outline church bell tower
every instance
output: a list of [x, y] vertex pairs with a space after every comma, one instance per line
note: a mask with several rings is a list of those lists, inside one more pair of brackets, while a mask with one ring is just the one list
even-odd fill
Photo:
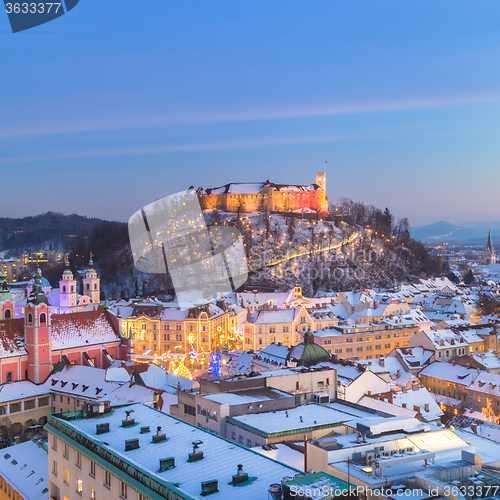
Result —
[[100, 304], [100, 280], [94, 267], [92, 256], [91, 255], [89, 263], [89, 267], [85, 273], [85, 277], [83, 280], [83, 291], [84, 295], [90, 298], [92, 304]]
[[52, 367], [50, 340], [50, 308], [49, 303], [42, 289], [41, 278], [39, 274], [35, 272], [35, 281], [31, 293], [27, 300], [25, 311], [25, 325], [24, 329], [25, 335], [25, 344], [28, 355], [28, 363], [27, 378], [36, 384], [40, 384], [44, 382], [50, 374]]

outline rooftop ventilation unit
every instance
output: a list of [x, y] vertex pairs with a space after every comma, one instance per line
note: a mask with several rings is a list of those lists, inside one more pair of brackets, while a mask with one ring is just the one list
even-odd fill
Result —
[[280, 484], [271, 484], [268, 491], [269, 495], [267, 496], [272, 500], [281, 500], [282, 498], [282, 489]]
[[150, 432], [150, 427], [148, 426], [143, 426], [142, 428], [141, 426], [140, 433], [142, 434], [146, 434]]
[[175, 467], [175, 458], [171, 457], [171, 458], [160, 459], [159, 462], [160, 465], [159, 472], [163, 472], [171, 469]]
[[96, 434], [103, 434], [109, 432], [109, 423], [104, 423], [102, 424], [97, 424], [96, 427]]
[[198, 461], [202, 459], [203, 459], [203, 452], [199, 450], [199, 445], [203, 443], [202, 441], [195, 441], [191, 444], [193, 445], [193, 452], [188, 455], [188, 460], [190, 463]]
[[166, 441], [166, 435], [161, 433], [161, 426], [158, 426], [156, 435], [153, 436], [153, 443], [158, 443], [164, 441]]
[[248, 474], [243, 471], [243, 466], [242, 464], [238, 464], [237, 469], [237, 474], [232, 476], [232, 483], [233, 485], [237, 485], [242, 483], [248, 481]]
[[135, 425], [135, 419], [132, 419], [131, 417], [131, 413], [135, 410], [126, 410], [126, 419], [124, 420], [122, 420], [122, 427], [127, 427]]
[[206, 481], [201, 483], [201, 489], [202, 487], [201, 494], [202, 496], [206, 496], [219, 491], [218, 488], [218, 481], [216, 480], [212, 480], [210, 481]]
[[125, 450], [126, 452], [129, 451], [140, 448], [139, 447], [139, 439], [133, 439], [129, 440], [126, 440], [125, 443]]

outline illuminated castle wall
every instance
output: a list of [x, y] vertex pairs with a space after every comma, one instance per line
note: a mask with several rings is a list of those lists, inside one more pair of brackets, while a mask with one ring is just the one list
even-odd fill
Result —
[[228, 212], [243, 212], [276, 211], [291, 212], [303, 209], [309, 209], [321, 212], [326, 212], [328, 207], [328, 200], [325, 189], [325, 173], [316, 173], [316, 183], [309, 185], [296, 185], [276, 184], [269, 181], [262, 183], [232, 183], [216, 188], [204, 189], [200, 187], [197, 191], [202, 209], [217, 209]]

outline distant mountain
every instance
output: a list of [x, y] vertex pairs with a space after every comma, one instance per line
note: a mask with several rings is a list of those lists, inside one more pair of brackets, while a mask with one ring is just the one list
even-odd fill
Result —
[[459, 225], [452, 224], [445, 221], [441, 221], [433, 224], [417, 227], [410, 228], [411, 236], [418, 240], [428, 242], [440, 242], [440, 241], [476, 244], [486, 243], [489, 229], [491, 228], [494, 243], [500, 244], [500, 222], [486, 223], [488, 222], [478, 222], [466, 223]]

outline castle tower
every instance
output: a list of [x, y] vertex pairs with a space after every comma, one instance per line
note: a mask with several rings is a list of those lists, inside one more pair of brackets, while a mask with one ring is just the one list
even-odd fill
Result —
[[13, 298], [7, 283], [7, 279], [5, 274], [0, 270], [0, 320], [15, 318], [14, 303]]
[[317, 172], [316, 175], [316, 183], [326, 194], [326, 173], [324, 172]]
[[485, 261], [487, 265], [490, 264], [496, 264], [497, 259], [496, 258], [496, 253], [493, 245], [491, 231], [490, 229], [489, 233], [486, 251], [485, 256]]
[[72, 310], [71, 312], [76, 310], [77, 296], [77, 284], [70, 269], [67, 257], [65, 263], [66, 266], [62, 276], [62, 278], [59, 282], [60, 292], [60, 308], [67, 308]]
[[28, 353], [28, 368], [27, 373], [28, 379], [37, 384], [43, 383], [50, 374], [52, 367], [50, 340], [50, 307], [47, 298], [43, 292], [40, 275], [35, 272], [35, 281], [31, 293], [27, 300], [25, 311], [25, 324], [24, 328], [26, 349]]
[[83, 280], [83, 291], [84, 295], [90, 298], [92, 304], [100, 304], [100, 281], [94, 268], [92, 256], [91, 255], [89, 263], [89, 267], [85, 273], [85, 277]]

